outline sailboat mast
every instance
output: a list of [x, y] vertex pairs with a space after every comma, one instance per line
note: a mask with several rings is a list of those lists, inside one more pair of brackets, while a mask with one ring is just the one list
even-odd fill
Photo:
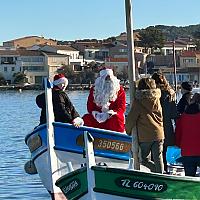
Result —
[[[126, 19], [127, 37], [128, 55], [128, 72], [129, 82], [130, 90], [129, 88], [130, 94], [130, 103], [132, 104], [135, 94], [136, 85], [135, 84], [136, 80], [135, 67], [134, 48], [134, 41], [132, 23], [132, 9], [131, 0], [125, 0], [126, 15]], [[134, 169], [135, 169], [139, 170], [140, 168], [139, 158], [138, 154], [139, 150], [138, 140], [138, 136], [139, 135], [136, 134], [132, 135], [132, 143], [136, 144], [135, 145], [135, 153], [132, 155], [134, 159]], [[132, 131], [134, 132], [134, 128]]]
[[131, 0], [125, 0], [126, 17], [126, 21], [127, 37], [128, 56], [128, 72], [129, 84], [130, 90], [129, 88], [130, 94], [130, 103], [132, 103], [134, 97], [135, 91], [135, 83], [136, 79], [135, 72], [135, 66], [134, 49], [134, 40], [133, 36], [132, 19], [132, 11]]
[[175, 39], [173, 42], [173, 59], [174, 73], [174, 83], [175, 91], [177, 91], [177, 81], [176, 68], [176, 59], [175, 46]]

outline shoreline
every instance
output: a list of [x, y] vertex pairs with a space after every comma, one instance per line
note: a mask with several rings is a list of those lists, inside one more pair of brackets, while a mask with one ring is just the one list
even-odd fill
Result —
[[[0, 91], [15, 90], [43, 90], [43, 87], [40, 85], [24, 85], [26, 86], [22, 85], [8, 85], [4, 86], [0, 86]], [[70, 84], [67, 86], [67, 90], [71, 91], [74, 90], [90, 90], [90, 89], [92, 85], [93, 84]], [[124, 87], [124, 90], [128, 90], [129, 89], [128, 85], [122, 87]]]

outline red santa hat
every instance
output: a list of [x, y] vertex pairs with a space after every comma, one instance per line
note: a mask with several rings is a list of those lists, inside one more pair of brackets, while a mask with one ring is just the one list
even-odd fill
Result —
[[64, 84], [65, 86], [65, 88], [68, 84], [68, 79], [62, 74], [58, 74], [54, 76], [54, 78], [53, 85], [57, 85], [56, 86], [60, 84]]

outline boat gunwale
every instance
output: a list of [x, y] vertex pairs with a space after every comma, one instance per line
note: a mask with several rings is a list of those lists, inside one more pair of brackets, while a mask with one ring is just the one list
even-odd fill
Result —
[[121, 171], [122, 171], [122, 173], [129, 175], [133, 173], [135, 173], [137, 175], [139, 174], [140, 176], [147, 177], [148, 174], [149, 176], [149, 174], [154, 177], [167, 178], [167, 179], [184, 181], [188, 182], [186, 181], [199, 182], [200, 184], [200, 177], [181, 176], [170, 175], [166, 174], [162, 174], [150, 172], [145, 172], [137, 170], [130, 170], [119, 168], [121, 169], [117, 168], [109, 167], [96, 166], [92, 166], [91, 169], [95, 171], [104, 171], [117, 173]]

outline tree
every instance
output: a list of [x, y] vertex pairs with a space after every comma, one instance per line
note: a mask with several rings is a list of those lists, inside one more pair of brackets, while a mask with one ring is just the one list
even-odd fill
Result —
[[96, 79], [95, 75], [95, 71], [90, 68], [88, 69], [87, 69], [83, 72], [82, 76], [83, 78], [83, 82], [81, 83], [91, 84], [89, 83], [94, 83], [95, 81], [95, 77]]
[[164, 36], [162, 32], [158, 29], [157, 29], [154, 27], [149, 27], [140, 31], [139, 36], [138, 36], [141, 41], [140, 44], [145, 48], [146, 54], [149, 47], [150, 49], [151, 47], [152, 53], [155, 49], [159, 48], [159, 49], [163, 47], [164, 43]]
[[195, 47], [196, 45], [196, 50], [198, 50], [199, 52], [200, 48], [200, 31], [197, 31], [193, 33], [194, 41]]
[[25, 83], [26, 81], [26, 75], [24, 73], [18, 72], [19, 73], [14, 73], [13, 78], [14, 76], [14, 83], [17, 84]]
[[0, 73], [0, 85], [5, 85], [6, 83], [6, 81], [3, 75]]
[[58, 71], [58, 73], [63, 73], [68, 79], [70, 83], [73, 83], [75, 78], [75, 72], [73, 70], [73, 66], [69, 65], [63, 65], [61, 70], [60, 68]]
[[127, 79], [128, 81], [128, 73], [127, 69], [124, 68], [123, 70], [119, 72], [115, 72], [116, 75], [118, 79], [126, 81]]

